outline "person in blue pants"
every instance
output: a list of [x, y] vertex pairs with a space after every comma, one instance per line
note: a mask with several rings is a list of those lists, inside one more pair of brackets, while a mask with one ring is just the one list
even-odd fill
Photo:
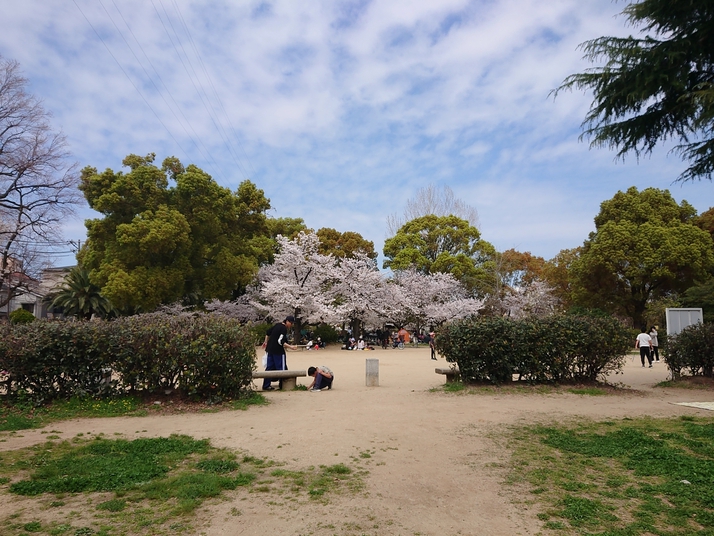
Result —
[[[286, 360], [285, 347], [296, 350], [297, 346], [291, 345], [287, 343], [288, 333], [294, 323], [294, 316], [288, 315], [283, 322], [275, 324], [266, 333], [264, 345], [267, 353], [267, 358], [266, 371], [275, 370], [288, 370]], [[265, 378], [262, 387], [263, 391], [273, 390], [270, 378]]]

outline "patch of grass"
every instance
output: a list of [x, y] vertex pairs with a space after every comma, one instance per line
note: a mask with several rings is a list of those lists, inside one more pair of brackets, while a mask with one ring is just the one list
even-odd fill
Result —
[[587, 387], [583, 388], [570, 388], [566, 389], [566, 391], [573, 394], [591, 396], [601, 396], [609, 393], [605, 390], [597, 387]]
[[35, 521], [34, 522], [30, 522], [23, 525], [23, 529], [27, 531], [28, 532], [38, 532], [42, 530], [41, 522]]
[[37, 428], [41, 426], [40, 422], [37, 419], [11, 413], [7, 415], [0, 417], [0, 431], [13, 431]]
[[101, 510], [106, 510], [112, 512], [119, 512], [125, 509], [127, 505], [126, 500], [120, 499], [115, 499], [106, 501], [97, 505], [97, 508]]
[[511, 482], [524, 484], [532, 489], [531, 498], [542, 505], [544, 529], [573, 533], [632, 536], [656, 534], [662, 536], [683, 536], [693, 534], [714, 534], [714, 489], [710, 486], [714, 479], [714, 419], [631, 419], [598, 423], [585, 421], [577, 424], [552, 426], [536, 426], [514, 430], [510, 440], [514, 452]]
[[[0, 431], [13, 431], [43, 427], [53, 422], [78, 418], [112, 417], [119, 416], [146, 416], [152, 410], [158, 408], [149, 400], [143, 400], [137, 396], [127, 396], [109, 399], [73, 398], [65, 401], [59, 400], [42, 407], [36, 407], [22, 400], [0, 400]], [[216, 412], [226, 408], [236, 410], [247, 410], [250, 406], [267, 404], [268, 401], [261, 393], [251, 392], [245, 397], [206, 409], [201, 405], [186, 404], [183, 408], [187, 410]]]
[[109, 440], [98, 438], [80, 447], [53, 457], [48, 454], [52, 447], [38, 454], [29, 462], [35, 469], [30, 478], [11, 484], [10, 491], [17, 494], [30, 496], [49, 492], [53, 493], [95, 491], [116, 491], [128, 489], [138, 483], [150, 481], [164, 475], [169, 471], [172, 461], [196, 452], [207, 452], [209, 443], [205, 440], [198, 441], [186, 436], [172, 436], [168, 438], [143, 438], [132, 441], [122, 440]]
[[714, 389], [714, 378], [709, 378], [702, 376], [683, 376], [676, 380], [668, 380], [657, 383], [654, 387], [660, 387], [684, 389], [697, 390], [710, 390]]
[[455, 381], [453, 382], [446, 382], [443, 387], [443, 391], [451, 393], [462, 392], [467, 388], [465, 384], [459, 381]]
[[[195, 534], [189, 518], [204, 501], [231, 492], [261, 492], [293, 501], [319, 500], [326, 503], [332, 493], [353, 492], [362, 489], [362, 472], [356, 472], [343, 464], [296, 470], [284, 467], [272, 460], [245, 455], [211, 447], [207, 441], [195, 440], [187, 436], [172, 436], [168, 438], [142, 438], [131, 441], [98, 437], [91, 439], [78, 435], [70, 440], [58, 442], [51, 441], [21, 450], [0, 453], [0, 470], [10, 476], [10, 491], [17, 495], [14, 518], [7, 536], [28, 535], [34, 525], [33, 512], [40, 508], [66, 507], [55, 511], [56, 521], [37, 530], [44, 534], [92, 534], [96, 535], [139, 534], [166, 535], [180, 533]], [[21, 496], [36, 496], [53, 492], [56, 500], [42, 499], [38, 502], [23, 503]]]
[[239, 464], [232, 459], [207, 459], [199, 462], [196, 466], [203, 471], [221, 474], [222, 473], [229, 473], [239, 469]]

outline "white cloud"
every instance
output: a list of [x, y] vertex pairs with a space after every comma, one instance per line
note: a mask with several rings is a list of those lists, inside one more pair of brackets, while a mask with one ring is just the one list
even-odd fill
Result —
[[[399, 211], [416, 190], [431, 183], [448, 184], [480, 210], [483, 236], [501, 248], [515, 247], [545, 256], [583, 242], [601, 202], [629, 185], [667, 187], [683, 167], [665, 148], [651, 160], [614, 162], [612, 151], [591, 149], [576, 139], [589, 104], [588, 95], [563, 93], [554, 100], [548, 93], [571, 73], [587, 68], [577, 44], [600, 35], [633, 33], [616, 14], [625, 6], [608, 0], [578, 1], [497, 0], [292, 2], [209, 2], [204, 0], [95, 2], [59, 3], [25, 0], [3, 9], [0, 54], [20, 61], [35, 93], [42, 98], [68, 136], [79, 164], [118, 169], [125, 154], [156, 152], [159, 160], [170, 154], [203, 167], [222, 184], [234, 187], [247, 176], [267, 192], [279, 216], [303, 217], [309, 226], [358, 231], [381, 247], [387, 215]], [[689, 185], [678, 191], [696, 193], [699, 211], [714, 205], [714, 193], [704, 185]], [[103, 38], [115, 61], [95, 33], [95, 29]], [[181, 29], [181, 16], [188, 26], [188, 33]]]

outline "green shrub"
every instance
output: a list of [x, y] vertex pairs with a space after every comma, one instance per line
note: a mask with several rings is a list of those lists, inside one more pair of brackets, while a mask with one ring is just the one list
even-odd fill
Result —
[[111, 342], [112, 351], [116, 356], [116, 371], [121, 375], [123, 384], [131, 389], [142, 389], [152, 391], [163, 389], [178, 389], [190, 395], [214, 400], [237, 397], [250, 385], [255, 356], [255, 348], [250, 330], [234, 320], [222, 316], [201, 313], [173, 316], [159, 312], [120, 319], [112, 323]]
[[480, 382], [487, 381], [498, 384], [512, 381], [514, 375], [520, 380], [532, 382], [594, 380], [601, 374], [619, 371], [623, 366], [625, 354], [630, 345], [630, 338], [626, 328], [613, 317], [557, 315], [542, 319], [532, 318], [518, 321], [502, 318], [484, 318], [455, 321], [440, 329], [436, 341], [438, 350], [446, 357], [447, 361], [458, 363], [462, 379], [467, 382]]
[[34, 403], [41, 403], [56, 398], [69, 398], [73, 396], [101, 395], [110, 392], [113, 386], [105, 378], [103, 372], [111, 367], [105, 333], [105, 324], [100, 322], [55, 321], [39, 320], [30, 324], [15, 325], [4, 335], [4, 351], [0, 348], [0, 369], [10, 372], [9, 391], [30, 393]]
[[0, 372], [0, 378], [9, 394], [28, 393], [36, 404], [57, 398], [99, 396], [123, 393], [126, 389], [154, 391], [162, 389], [177, 389], [189, 395], [213, 401], [228, 398], [239, 398], [250, 385], [255, 353], [250, 332], [235, 321], [217, 315], [201, 314], [172, 316], [161, 312], [110, 321], [39, 321], [23, 325], [0, 326]]
[[675, 336], [670, 337], [666, 342], [666, 352], [664, 359], [672, 374], [674, 379], [678, 379], [685, 370], [691, 376], [701, 375], [712, 378], [714, 372], [714, 346], [711, 341], [714, 334], [714, 324], [704, 324], [700, 323], [687, 327]]
[[24, 309], [20, 308], [13, 311], [9, 314], [9, 319], [12, 324], [25, 324], [33, 322], [36, 318], [32, 313]]

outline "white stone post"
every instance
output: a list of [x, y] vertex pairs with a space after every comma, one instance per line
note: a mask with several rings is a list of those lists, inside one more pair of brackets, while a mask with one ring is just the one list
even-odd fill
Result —
[[366, 359], [366, 386], [372, 387], [379, 386], [379, 359]]

